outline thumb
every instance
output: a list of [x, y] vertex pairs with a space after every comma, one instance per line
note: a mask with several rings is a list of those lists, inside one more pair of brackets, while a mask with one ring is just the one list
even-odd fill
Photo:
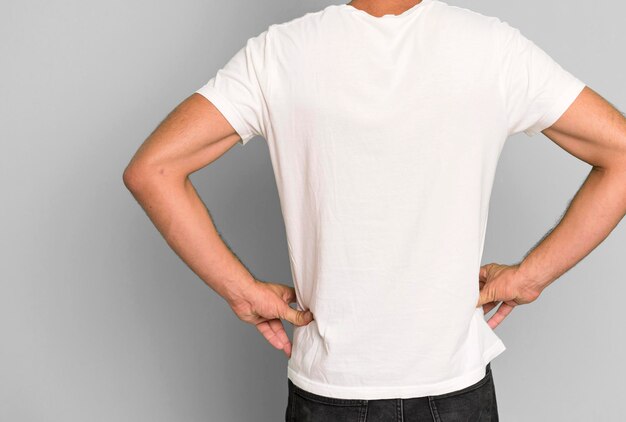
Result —
[[313, 316], [310, 310], [302, 311], [297, 310], [291, 307], [285, 303], [283, 309], [283, 314], [281, 318], [286, 320], [294, 325], [299, 326], [305, 325], [309, 323], [313, 320]]
[[488, 263], [490, 264], [486, 264], [480, 267], [479, 272], [479, 277], [481, 280], [485, 280], [487, 279], [489, 270], [493, 264], [494, 263]]
[[482, 289], [479, 290], [479, 295], [478, 302], [476, 308], [480, 307], [487, 303], [489, 303], [495, 301], [494, 292], [494, 291], [490, 286], [489, 284], [485, 284]]

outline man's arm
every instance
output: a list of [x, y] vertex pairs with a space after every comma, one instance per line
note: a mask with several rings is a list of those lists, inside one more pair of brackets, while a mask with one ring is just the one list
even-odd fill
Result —
[[207, 210], [189, 179], [189, 175], [217, 159], [232, 147], [240, 138], [231, 125], [212, 103], [198, 93], [194, 93], [174, 109], [145, 141], [140, 147], [124, 171], [123, 181], [169, 245], [186, 264], [211, 288], [225, 299], [240, 319], [255, 325], [271, 344], [290, 356], [291, 346], [280, 319], [285, 319], [295, 325], [306, 325], [312, 318], [309, 312], [297, 311], [288, 305], [296, 300], [294, 289], [286, 285], [257, 281], [230, 250], [220, 237]]
[[542, 290], [585, 257], [608, 236], [626, 214], [626, 117], [589, 87], [585, 87], [577, 99], [557, 122], [542, 132], [561, 148], [592, 166], [588, 176], [572, 200], [558, 225], [520, 262], [519, 273], [531, 284]]
[[482, 267], [480, 276], [485, 285], [481, 291], [478, 305], [489, 304], [487, 312], [502, 300], [502, 304], [488, 322], [493, 329], [510, 313], [514, 306], [535, 300], [545, 288], [580, 261], [604, 240], [626, 214], [626, 117], [589, 87], [585, 87], [570, 107], [553, 125], [541, 132], [563, 149], [592, 166], [590, 173], [572, 200], [561, 220], [520, 262], [511, 267], [494, 264], [488, 264]]

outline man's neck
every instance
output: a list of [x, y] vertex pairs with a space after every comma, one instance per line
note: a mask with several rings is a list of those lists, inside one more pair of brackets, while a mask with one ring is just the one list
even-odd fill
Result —
[[407, 10], [424, 0], [353, 0], [347, 4], [376, 17], [378, 17], [389, 14], [397, 15], [401, 14]]

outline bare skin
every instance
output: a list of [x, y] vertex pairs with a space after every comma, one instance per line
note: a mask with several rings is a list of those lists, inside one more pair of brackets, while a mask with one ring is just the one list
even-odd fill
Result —
[[[296, 302], [295, 290], [288, 285], [257, 280], [222, 240], [214, 225], [209, 213], [189, 179], [191, 174], [216, 160], [234, 146], [240, 138], [233, 128], [212, 103], [195, 92], [175, 108], [143, 143], [131, 160], [123, 174], [124, 182], [171, 248], [207, 285], [224, 298], [240, 320], [254, 325], [272, 346], [291, 356], [291, 345], [281, 320], [300, 326], [310, 323], [314, 317], [311, 313], [294, 309], [288, 304]], [[553, 126], [542, 133], [566, 151], [593, 166], [588, 177], [575, 196], [559, 224], [528, 253], [521, 262], [511, 265], [492, 263], [482, 266], [478, 276], [480, 293], [477, 307], [482, 306], [485, 313], [500, 305], [488, 322], [493, 329], [518, 305], [534, 302], [545, 288], [587, 255], [609, 235], [626, 213], [626, 120], [622, 114], [593, 90], [586, 87], [569, 109]], [[418, 3], [414, 1], [390, 1], [379, 7], [376, 1], [356, 0], [350, 4], [379, 16], [390, 13], [399, 14]]]
[[592, 166], [588, 176], [573, 198], [558, 224], [516, 264], [508, 265], [493, 263], [482, 266], [479, 273], [480, 296], [477, 306], [482, 306], [485, 314], [500, 305], [487, 322], [492, 329], [498, 326], [511, 312], [518, 305], [531, 303], [536, 300], [544, 289], [585, 257], [606, 238], [626, 214], [626, 117], [608, 102], [589, 87], [585, 87], [579, 96], [559, 120], [549, 128], [545, 129], [542, 133], [564, 150]]
[[295, 302], [296, 296], [293, 288], [283, 284], [257, 280], [239, 260], [222, 239], [215, 227], [209, 213], [189, 179], [189, 175], [213, 162], [234, 146], [240, 138], [218, 110], [205, 98], [195, 92], [175, 108], [143, 143], [131, 160], [123, 174], [124, 183], [142, 207], [168, 244], [187, 265], [210, 287], [227, 301], [236, 315], [243, 321], [254, 325], [272, 346], [291, 357], [291, 345], [281, 320], [286, 320], [295, 325], [307, 325], [313, 318], [312, 313], [295, 310], [288, 304]]

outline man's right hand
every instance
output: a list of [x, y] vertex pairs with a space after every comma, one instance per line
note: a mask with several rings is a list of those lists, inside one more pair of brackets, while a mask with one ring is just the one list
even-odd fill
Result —
[[252, 287], [248, 288], [240, 297], [227, 301], [235, 313], [242, 321], [255, 325], [271, 345], [278, 349], [283, 350], [287, 357], [291, 358], [291, 343], [284, 329], [281, 319], [285, 319], [294, 325], [301, 326], [306, 325], [314, 319], [310, 310], [304, 311], [299, 311], [289, 306], [290, 303], [296, 303], [295, 289], [286, 285], [255, 280]]

